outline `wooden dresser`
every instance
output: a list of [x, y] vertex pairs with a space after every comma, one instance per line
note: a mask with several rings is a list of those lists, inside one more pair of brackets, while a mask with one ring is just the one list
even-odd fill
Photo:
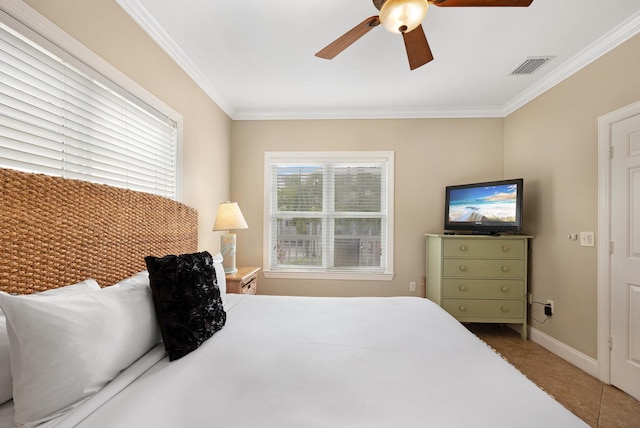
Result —
[[522, 325], [522, 338], [526, 340], [527, 330], [527, 306], [528, 242], [531, 237], [518, 235], [492, 236], [426, 234], [426, 263], [427, 297], [441, 306], [448, 312], [461, 322], [505, 323]]

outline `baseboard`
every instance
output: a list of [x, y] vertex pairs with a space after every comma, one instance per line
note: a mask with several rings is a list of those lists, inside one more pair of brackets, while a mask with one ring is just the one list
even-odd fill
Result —
[[532, 341], [538, 344], [570, 363], [598, 379], [600, 375], [600, 369], [598, 361], [574, 349], [552, 337], [532, 327], [529, 327], [529, 336]]

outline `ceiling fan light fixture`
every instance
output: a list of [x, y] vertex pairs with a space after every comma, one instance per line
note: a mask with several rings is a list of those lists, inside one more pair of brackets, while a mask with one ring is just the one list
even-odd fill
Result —
[[418, 27], [422, 22], [426, 15], [428, 7], [428, 0], [386, 0], [380, 10], [380, 21], [387, 31], [394, 33], [407, 33]]

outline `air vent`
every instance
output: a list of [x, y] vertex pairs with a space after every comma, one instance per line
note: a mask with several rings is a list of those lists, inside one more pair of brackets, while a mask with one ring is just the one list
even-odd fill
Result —
[[545, 57], [528, 57], [518, 66], [509, 74], [512, 75], [526, 75], [534, 73], [536, 70], [547, 62], [554, 58], [553, 56], [547, 56]]

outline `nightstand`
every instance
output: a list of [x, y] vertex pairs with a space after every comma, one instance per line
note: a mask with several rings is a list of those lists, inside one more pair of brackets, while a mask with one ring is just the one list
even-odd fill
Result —
[[227, 293], [246, 294], [256, 294], [257, 290], [257, 275], [261, 268], [259, 267], [238, 267], [238, 271], [235, 273], [225, 275], [226, 279], [226, 285]]

